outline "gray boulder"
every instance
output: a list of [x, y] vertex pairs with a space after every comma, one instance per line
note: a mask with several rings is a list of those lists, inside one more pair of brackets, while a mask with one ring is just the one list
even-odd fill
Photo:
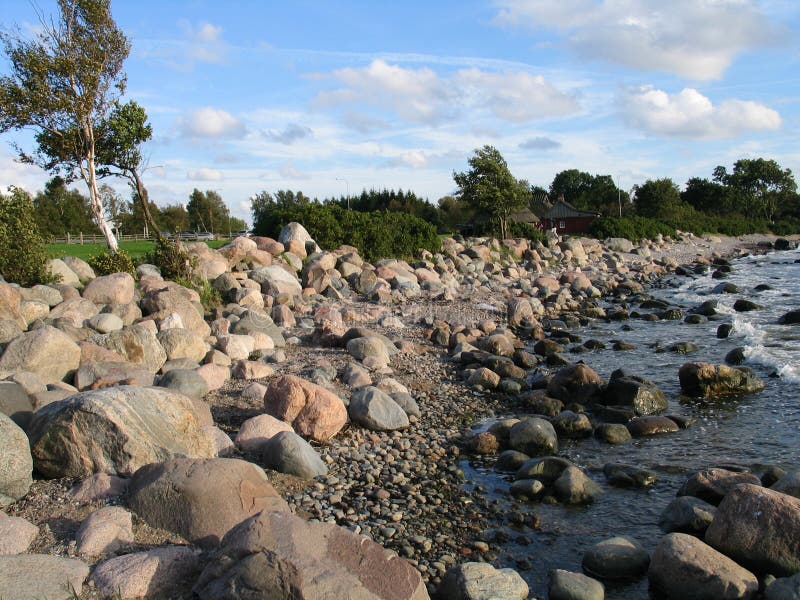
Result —
[[747, 367], [733, 367], [723, 364], [715, 365], [707, 363], [694, 362], [684, 364], [679, 370], [679, 379], [682, 390], [690, 396], [703, 397], [717, 397], [752, 393], [762, 390], [766, 385]]
[[716, 507], [698, 498], [691, 496], [681, 496], [671, 501], [662, 513], [659, 519], [659, 527], [666, 533], [676, 532], [701, 533], [705, 531], [711, 523], [716, 511]]
[[304, 479], [312, 479], [318, 476], [325, 476], [328, 472], [328, 468], [311, 445], [293, 431], [282, 431], [269, 438], [261, 447], [262, 458], [266, 467], [271, 468], [279, 472], [291, 474]]
[[21, 384], [11, 381], [0, 381], [0, 413], [4, 414], [9, 417], [23, 429], [27, 428], [27, 426], [33, 414], [33, 405], [29, 396]]
[[212, 437], [202, 429], [203, 423], [191, 399], [184, 395], [166, 389], [121, 386], [79, 393], [41, 408], [35, 415], [28, 432], [36, 470], [46, 477], [84, 477], [101, 472], [112, 474], [130, 475], [143, 465], [181, 456], [202, 458], [213, 456], [215, 451]]
[[194, 370], [186, 369], [171, 369], [160, 378], [157, 386], [176, 391], [192, 398], [200, 399], [209, 392], [209, 386], [205, 379]]
[[380, 431], [389, 431], [407, 428], [409, 424], [408, 416], [401, 406], [394, 401], [392, 397], [373, 386], [367, 386], [357, 389], [351, 397], [348, 410], [351, 420], [369, 429]]
[[601, 488], [579, 468], [574, 466], [568, 466], [555, 481], [553, 485], [557, 496], [559, 500], [567, 504], [587, 504], [593, 502], [602, 492]]
[[153, 373], [158, 372], [167, 359], [167, 354], [152, 331], [143, 325], [135, 325], [121, 331], [113, 332], [104, 337], [101, 342], [103, 346], [116, 352], [128, 361], [142, 366]]
[[6, 556], [0, 555], [0, 598], [11, 600], [27, 600], [32, 598], [52, 600], [71, 600], [81, 593], [84, 581], [89, 573], [89, 567], [80, 560], [49, 555], [37, 554], [18, 554]]
[[80, 391], [121, 385], [153, 386], [156, 378], [155, 374], [143, 366], [126, 362], [106, 361], [83, 364], [77, 371], [74, 377], [74, 384]]
[[517, 572], [510, 568], [498, 569], [487, 563], [477, 562], [468, 562], [451, 567], [445, 574], [437, 590], [437, 596], [451, 600], [491, 600], [499, 598], [506, 600], [524, 600], [528, 598], [529, 588], [527, 584]]
[[106, 560], [97, 565], [92, 573], [91, 582], [104, 598], [124, 599], [145, 598], [185, 598], [190, 596], [191, 587], [201, 570], [202, 566], [201, 558], [198, 552], [187, 546], [165, 546], [115, 557]]
[[552, 455], [558, 453], [558, 441], [556, 433], [552, 425], [544, 419], [533, 417], [524, 419], [512, 427], [509, 434], [509, 443], [512, 449], [522, 452], [530, 456]]
[[12, 341], [7, 345], [0, 359], [0, 371], [29, 371], [38, 375], [44, 383], [54, 383], [70, 379], [79, 365], [81, 353], [79, 346], [66, 334], [56, 328], [48, 326], [43, 326], [23, 334]]
[[764, 600], [800, 600], [800, 573], [793, 576], [784, 578], [779, 578], [767, 586], [764, 595]]
[[680, 533], [672, 533], [665, 536], [658, 545], [651, 559], [648, 574], [651, 588], [666, 599], [725, 600], [754, 598], [758, 590], [758, 580], [753, 574], [730, 559], [691, 535]]
[[32, 482], [33, 463], [28, 438], [23, 430], [5, 414], [0, 413], [0, 446], [3, 450], [0, 454], [0, 506], [4, 506], [14, 502], [27, 494]]
[[178, 458], [159, 463], [149, 464], [136, 471], [131, 480], [128, 495], [130, 508], [151, 526], [174, 531], [193, 543], [206, 547], [216, 546], [228, 531], [243, 520], [261, 511], [289, 511], [288, 506], [268, 481], [266, 473], [256, 465], [242, 460], [225, 458], [198, 459]]
[[640, 377], [625, 374], [615, 377], [613, 374], [602, 395], [603, 404], [632, 408], [637, 415], [647, 415], [659, 413], [668, 408], [668, 402], [663, 392], [652, 383]]
[[371, 337], [361, 337], [349, 340], [347, 343], [347, 350], [349, 354], [358, 360], [372, 359], [381, 365], [388, 365], [390, 359], [386, 346], [380, 338], [369, 336]]
[[419, 572], [409, 563], [371, 540], [330, 523], [308, 522], [292, 514], [264, 511], [246, 520], [229, 532], [224, 538], [218, 555], [204, 570], [194, 588], [194, 593], [202, 600], [220, 600], [237, 597], [260, 598], [346, 598], [354, 600], [426, 600], [428, 594]]
[[231, 327], [231, 333], [235, 334], [248, 335], [255, 333], [262, 333], [267, 335], [273, 340], [275, 347], [280, 348], [285, 347], [286, 343], [281, 330], [267, 314], [252, 310], [246, 310], [240, 317], [238, 321]]
[[743, 484], [761, 485], [758, 477], [752, 473], [731, 471], [719, 468], [711, 468], [694, 473], [681, 487], [677, 492], [677, 496], [691, 496], [699, 498], [713, 505], [718, 505], [725, 496], [738, 485]]
[[614, 537], [598, 543], [588, 549], [584, 554], [582, 562], [582, 567], [585, 572], [597, 578], [610, 580], [635, 578], [643, 575], [647, 572], [650, 560], [648, 552], [639, 544], [625, 537]]
[[549, 571], [549, 600], [603, 600], [605, 597], [605, 590], [603, 585], [598, 581], [580, 573], [571, 572], [559, 569]]
[[770, 489], [781, 493], [800, 498], [800, 470], [796, 470], [788, 472], [784, 475], [776, 482], [772, 485]]

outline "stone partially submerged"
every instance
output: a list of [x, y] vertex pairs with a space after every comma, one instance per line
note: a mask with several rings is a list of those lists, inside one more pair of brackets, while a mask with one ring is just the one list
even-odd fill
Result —
[[744, 394], [758, 392], [766, 386], [748, 367], [733, 367], [721, 364], [717, 365], [699, 362], [685, 363], [679, 370], [679, 378], [681, 387], [684, 392], [691, 396], [712, 398], [717, 397]]

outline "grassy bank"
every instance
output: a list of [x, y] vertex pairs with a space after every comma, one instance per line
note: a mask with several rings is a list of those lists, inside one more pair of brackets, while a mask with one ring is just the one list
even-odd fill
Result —
[[[102, 243], [72, 244], [62, 244], [48, 244], [47, 248], [49, 256], [53, 258], [60, 258], [66, 256], [74, 256], [86, 260], [91, 256], [95, 256], [101, 253], [107, 249], [106, 244]], [[153, 249], [154, 245], [152, 241], [141, 240], [137, 241], [122, 241], [119, 245], [120, 249], [125, 251], [135, 260], [140, 258]], [[229, 240], [215, 240], [205, 242], [210, 248], [218, 248], [226, 244]]]

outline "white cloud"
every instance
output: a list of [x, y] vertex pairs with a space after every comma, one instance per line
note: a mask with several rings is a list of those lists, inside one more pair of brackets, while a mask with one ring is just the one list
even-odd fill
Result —
[[557, 149], [561, 147], [561, 143], [548, 137], [539, 136], [539, 137], [530, 138], [519, 144], [519, 148], [526, 150], [531, 150], [544, 151]]
[[676, 0], [666, 3], [660, 0], [573, 0], [496, 0], [499, 11], [495, 18], [497, 25], [541, 29], [554, 29], [566, 35], [569, 45], [583, 56], [610, 61], [638, 69], [663, 71], [698, 80], [719, 79], [738, 55], [749, 49], [769, 43], [780, 35], [754, 0]]
[[[361, 104], [392, 111], [407, 121], [419, 124], [437, 124], [451, 119], [465, 109], [486, 109], [498, 119], [519, 123], [545, 117], [559, 116], [576, 112], [579, 107], [574, 97], [558, 89], [541, 76], [518, 71], [501, 73], [484, 71], [476, 68], [460, 70], [448, 77], [442, 77], [429, 68], [412, 69], [390, 64], [377, 58], [366, 67], [338, 69], [330, 76], [345, 85], [341, 88], [320, 92], [313, 103], [319, 107], [342, 105], [353, 106]], [[358, 130], [369, 130], [381, 122], [373, 118], [371, 122], [364, 122], [361, 114], [348, 113], [345, 118], [348, 125]]]
[[507, 121], [521, 123], [544, 117], [561, 116], [578, 111], [578, 105], [574, 97], [559, 90], [540, 76], [536, 76], [525, 73], [492, 73], [475, 69], [461, 70], [456, 74], [454, 81], [462, 91], [462, 96], [474, 99], [476, 104], [483, 104], [496, 116]]
[[423, 150], [409, 150], [403, 152], [387, 161], [387, 166], [402, 166], [414, 169], [425, 167], [429, 164], [429, 158]]
[[222, 38], [222, 27], [206, 22], [201, 22], [197, 26], [185, 19], [179, 21], [178, 25], [186, 39], [186, 53], [191, 60], [195, 61], [218, 64], [224, 62], [227, 55], [228, 48]]
[[745, 131], [776, 130], [781, 127], [781, 118], [778, 112], [761, 103], [739, 100], [725, 100], [715, 106], [709, 98], [692, 88], [685, 88], [674, 95], [650, 86], [645, 86], [627, 92], [621, 97], [622, 112], [631, 125], [644, 130], [669, 137], [708, 139], [733, 137]]
[[298, 169], [290, 162], [288, 162], [280, 167], [278, 171], [279, 175], [284, 179], [299, 180], [310, 180], [311, 176], [309, 173], [303, 172]]
[[295, 141], [312, 136], [313, 132], [309, 127], [300, 125], [295, 123], [290, 123], [281, 131], [270, 130], [265, 133], [266, 137], [273, 141], [283, 144], [290, 145], [294, 143]]
[[223, 180], [223, 175], [221, 171], [215, 169], [205, 168], [199, 168], [201, 169], [192, 170], [187, 172], [187, 179], [199, 181], [219, 181]]
[[383, 130], [389, 129], [390, 125], [385, 121], [370, 116], [362, 113], [347, 112], [343, 117], [343, 123], [349, 128], [360, 133], [367, 134]]
[[205, 22], [199, 25], [194, 34], [194, 39], [199, 42], [204, 43], [210, 43], [217, 42], [221, 39], [222, 28], [209, 23]]
[[180, 120], [179, 124], [182, 132], [185, 136], [195, 138], [199, 137], [216, 138], [242, 138], [246, 133], [246, 129], [243, 123], [226, 111], [218, 108], [210, 107], [204, 107], [195, 110]]

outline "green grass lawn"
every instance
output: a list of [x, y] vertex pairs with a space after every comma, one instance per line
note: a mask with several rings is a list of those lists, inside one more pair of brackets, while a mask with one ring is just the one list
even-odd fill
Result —
[[[66, 256], [74, 256], [86, 261], [91, 256], [95, 256], [104, 252], [107, 248], [106, 243], [66, 244], [48, 244], [47, 248], [49, 256], [53, 258], [60, 258]], [[154, 247], [154, 242], [145, 240], [137, 241], [123, 241], [119, 243], [120, 248], [128, 253], [134, 261], [142, 257]], [[215, 240], [206, 242], [211, 248], [218, 248], [228, 243], [228, 240]]]

